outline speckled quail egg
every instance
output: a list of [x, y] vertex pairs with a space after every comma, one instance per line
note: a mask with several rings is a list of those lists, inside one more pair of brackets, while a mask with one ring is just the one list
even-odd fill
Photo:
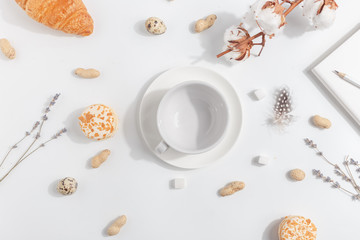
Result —
[[70, 177], [66, 177], [58, 182], [57, 189], [58, 192], [64, 195], [70, 195], [76, 192], [78, 185], [77, 181], [74, 178]]
[[165, 33], [166, 29], [167, 30], [166, 26], [162, 20], [156, 17], [151, 17], [147, 19], [145, 23], [145, 26], [148, 32], [153, 34], [158, 35]]

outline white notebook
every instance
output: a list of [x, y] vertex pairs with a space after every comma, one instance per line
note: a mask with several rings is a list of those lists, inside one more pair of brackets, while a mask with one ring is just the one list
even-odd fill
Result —
[[335, 98], [344, 109], [345, 109], [358, 125], [360, 125], [360, 89], [343, 80], [333, 73], [334, 70], [348, 74], [352, 80], [360, 84], [360, 31], [358, 30], [343, 43], [312, 69], [312, 71], [319, 79], [322, 83]]

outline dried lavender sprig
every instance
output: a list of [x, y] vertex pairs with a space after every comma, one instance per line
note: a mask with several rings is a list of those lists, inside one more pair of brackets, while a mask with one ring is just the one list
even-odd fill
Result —
[[333, 163], [324, 156], [323, 152], [318, 149], [317, 144], [316, 144], [311, 140], [307, 138], [304, 139], [306, 146], [307, 144], [310, 148], [314, 149], [314, 150], [317, 154], [318, 155], [328, 163], [334, 167], [334, 168], [338, 170], [343, 174], [346, 176], [346, 175], [337, 164]]
[[62, 129], [52, 136], [51, 138], [44, 142], [40, 144], [32, 151], [22, 158], [19, 162], [19, 163], [21, 162], [40, 148], [45, 147], [46, 144], [53, 140], [58, 139], [56, 138], [63, 136], [61, 135], [67, 132], [67, 130], [68, 129], [64, 128]]
[[340, 170], [336, 169], [334, 171], [335, 174], [341, 177], [342, 177], [343, 180], [347, 182], [351, 182], [351, 179], [341, 172]]
[[30, 151], [32, 147], [39, 138], [40, 138], [43, 125], [46, 120], [48, 120], [46, 113], [50, 112], [50, 107], [54, 105], [58, 99], [60, 95], [60, 93], [56, 93], [58, 94], [55, 94], [48, 106], [45, 110], [45, 115], [42, 116], [41, 121], [42, 122], [37, 121], [30, 132], [26, 132], [24, 137], [18, 142], [14, 145], [13, 145], [5, 156], [0, 165], [0, 167], [1, 167], [9, 155], [12, 150], [17, 147], [17, 145], [27, 137], [30, 136], [33, 131], [38, 128], [38, 132], [37, 132], [33, 141], [23, 154], [21, 156], [16, 163], [13, 168], [11, 168], [9, 172], [2, 178], [1, 178], [0, 182], [21, 162], [23, 157]]
[[352, 158], [351, 157], [349, 162], [351, 165], [360, 166], [358, 161], [356, 161]]
[[[349, 164], [357, 167], [356, 172], [360, 173], [360, 163], [352, 158], [350, 158], [349, 163]], [[360, 179], [360, 176], [359, 177]]]
[[[0, 165], [0, 167], [1, 167], [10, 153], [13, 149], [17, 148], [18, 144], [22, 142], [25, 138], [29, 136], [40, 126], [40, 130], [41, 129], [43, 124], [42, 123], [48, 119], [47, 115], [46, 114], [51, 111], [51, 106], [55, 105], [56, 101], [59, 98], [60, 94], [61, 93], [58, 93], [54, 95], [48, 106], [45, 110], [45, 115], [42, 116], [42, 120], [41, 124], [40, 121], [36, 121], [31, 130], [25, 132], [25, 136], [22, 138], [16, 143], [11, 147], [3, 159]], [[39, 138], [40, 136], [41, 130], [36, 134], [35, 138]]]
[[339, 189], [351, 195], [353, 198], [359, 194], [352, 193], [351, 191], [350, 191], [342, 187], [341, 186], [337, 181], [335, 181], [328, 176], [325, 177], [321, 172], [320, 170], [313, 169], [313, 173], [316, 177], [321, 179], [325, 182], [331, 183], [332, 185], [332, 187]]
[[348, 155], [344, 161], [344, 164], [345, 168], [349, 175], [351, 179], [350, 179], [352, 184], [353, 184], [354, 189], [360, 194], [360, 188], [356, 181], [355, 182], [355, 178], [353, 176], [349, 167], [349, 157]]
[[[35, 141], [40, 138], [42, 129], [44, 122], [48, 120], [48, 118], [46, 114], [47, 113], [51, 111], [51, 107], [55, 105], [56, 102], [61, 94], [60, 93], [56, 93], [53, 97], [48, 106], [45, 110], [45, 114], [41, 117], [41, 121], [36, 122], [36, 126], [32, 131], [36, 129], [39, 125], [40, 126], [38, 131], [35, 136]], [[31, 147], [33, 145], [32, 143]]]
[[335, 169], [335, 173], [339, 172], [340, 173], [339, 175], [343, 177], [345, 179], [350, 179], [350, 177], [346, 175], [346, 174], [337, 164], [333, 163], [324, 156], [323, 152], [322, 152], [318, 149], [317, 144], [316, 144], [311, 140], [307, 138], [304, 140], [306, 144], [307, 145], [314, 150], [317, 154], [318, 155], [328, 163], [334, 167]]
[[51, 107], [55, 105], [56, 103], [56, 102], [61, 94], [60, 93], [56, 93], [58, 94], [55, 94], [49, 104], [45, 109], [44, 113], [45, 113], [41, 118], [42, 122], [46, 121], [47, 120], [48, 120], [47, 112], [48, 114], [51, 110]]
[[356, 194], [358, 195], [353, 195], [352, 198], [354, 200], [360, 200], [360, 194]]
[[26, 131], [24, 136], [17, 142], [12, 146], [11, 146], [9, 150], [4, 157], [1, 163], [0, 164], [0, 168], [3, 165], [6, 159], [13, 149], [17, 148], [20, 143], [26, 138], [31, 135], [34, 130], [36, 130], [36, 129], [40, 124], [40, 122], [38, 121], [36, 121], [33, 126], [31, 130], [30, 131]]
[[[321, 156], [325, 161], [334, 167], [334, 171], [337, 175], [341, 176], [343, 180], [352, 184], [353, 188], [355, 189], [358, 194], [360, 194], [360, 186], [356, 183], [355, 179], [354, 179], [349, 167], [348, 168], [349, 163], [349, 159], [348, 161], [349, 156], [347, 156], [344, 162], [344, 165], [347, 172], [347, 174], [336, 164], [333, 163], [326, 158], [322, 152], [318, 149], [317, 144], [316, 144], [311, 140], [307, 138], [305, 139], [304, 139], [307, 146], [308, 144], [308, 146], [316, 151], [317, 155]], [[323, 177], [320, 171], [316, 169], [315, 173], [317, 173], [316, 171], [320, 172], [321, 176], [317, 175], [319, 177]], [[339, 186], [340, 188], [340, 185], [338, 183], [334, 185], [335, 187]], [[344, 189], [342, 190], [344, 190], [349, 193], [350, 192]]]
[[25, 156], [23, 155], [9, 171], [0, 179], [0, 182], [4, 180], [16, 167], [17, 166], [24, 160], [39, 149], [46, 146], [47, 143], [56, 139], [61, 136], [62, 136], [62, 134], [67, 132], [67, 130], [68, 129], [64, 128], [59, 131], [53, 136], [51, 138], [37, 146], [37, 147]]

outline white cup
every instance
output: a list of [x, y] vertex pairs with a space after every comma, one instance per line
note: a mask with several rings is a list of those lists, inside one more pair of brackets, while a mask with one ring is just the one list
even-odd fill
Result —
[[160, 155], [170, 148], [182, 153], [191, 154], [198, 154], [208, 151], [216, 146], [223, 138], [227, 128], [229, 118], [227, 105], [222, 94], [209, 84], [198, 81], [187, 81], [176, 86], [167, 91], [159, 104], [157, 112], [157, 126], [162, 139], [155, 149]]

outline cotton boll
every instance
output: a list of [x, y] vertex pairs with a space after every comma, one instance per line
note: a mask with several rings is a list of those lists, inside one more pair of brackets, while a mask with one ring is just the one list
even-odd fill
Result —
[[311, 22], [311, 24], [313, 19], [317, 14], [317, 13], [320, 8], [324, 3], [324, 1], [322, 0], [304, 0], [303, 5], [303, 15], [308, 18]]
[[306, 0], [304, 1], [303, 10], [303, 15], [309, 19], [311, 25], [312, 25], [316, 28], [317, 28], [321, 29], [326, 28], [332, 25], [335, 19], [337, 6], [336, 2], [332, 0]]
[[331, 26], [335, 20], [336, 16], [336, 10], [334, 9], [332, 9], [328, 6], [324, 6], [324, 7], [321, 13], [320, 14], [315, 16], [313, 20], [314, 26], [317, 28], [322, 29], [327, 28]]
[[243, 17], [243, 26], [250, 32], [254, 30], [254, 29], [258, 29], [258, 26], [255, 20], [254, 12], [251, 10], [247, 12]]
[[[224, 57], [226, 61], [234, 63], [239, 61], [239, 60], [235, 60], [238, 59], [241, 55], [241, 53], [239, 52], [232, 51], [227, 54], [222, 57]], [[248, 55], [244, 55], [246, 56], [241, 60], [240, 60], [241, 61], [239, 62], [244, 61], [249, 57]], [[225, 45], [223, 49], [224, 51], [228, 49]]]
[[226, 29], [226, 30], [224, 34], [224, 41], [227, 46], [229, 43], [229, 41], [236, 41], [242, 38], [246, 38], [246, 33], [240, 29], [239, 28], [239, 27], [234, 25]]
[[259, 25], [263, 30], [264, 33], [268, 35], [272, 35], [277, 33], [280, 31], [282, 22], [282, 16], [273, 12], [273, 8], [268, 8], [261, 11], [257, 14], [255, 18], [257, 21]]
[[267, 2], [275, 3], [274, 2], [276, 1], [274, 0], [259, 0], [254, 3], [254, 4], [250, 6], [250, 10], [254, 15], [254, 16], [258, 14], [262, 9]]
[[248, 18], [252, 15], [253, 19], [259, 26], [263, 31], [266, 34], [270, 36], [275, 34], [279, 32], [281, 28], [285, 23], [285, 19], [284, 12], [285, 8], [279, 4], [278, 0], [259, 0], [250, 7], [250, 12]]
[[243, 41], [249, 38], [250, 36], [247, 31], [246, 29], [242, 28], [242, 24], [239, 26], [232, 26], [225, 31], [224, 37], [225, 45], [223, 50], [225, 51], [229, 49], [232, 51], [224, 55], [225, 59], [231, 62], [236, 61], [242, 61], [246, 60], [249, 56], [249, 52], [251, 48], [248, 44], [246, 44], [239, 46], [237, 44], [238, 42]]

